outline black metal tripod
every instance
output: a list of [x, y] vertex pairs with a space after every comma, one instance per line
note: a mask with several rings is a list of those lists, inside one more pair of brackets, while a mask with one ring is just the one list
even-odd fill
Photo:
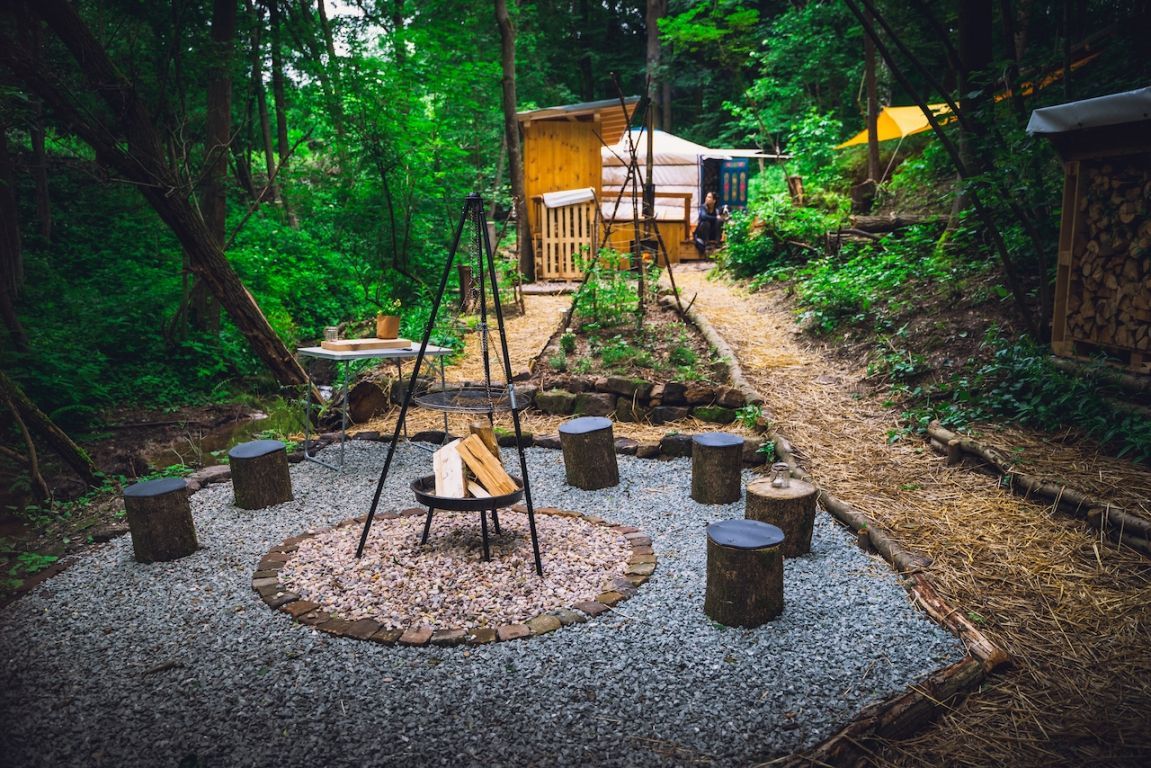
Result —
[[[499, 293], [497, 276], [482, 198], [474, 192], [467, 197], [420, 346], [410, 380], [405, 390], [400, 411], [387, 455], [364, 526], [356, 554], [357, 558], [361, 557], [393, 459], [396, 446], [415, 392], [418, 378], [439, 310], [443, 302], [449, 278], [466, 228], [473, 229], [476, 261], [476, 274], [480, 276], [480, 329], [485, 379], [483, 388], [464, 388], [454, 391], [446, 390], [429, 396], [429, 405], [440, 410], [461, 412], [486, 413], [490, 421], [495, 411], [511, 411], [521, 472], [523, 497], [526, 505], [536, 570], [542, 576], [542, 567], [526, 460], [524, 453], [518, 402], [514, 386]], [[497, 391], [491, 381], [491, 374], [484, 275], [490, 285], [500, 341], [504, 374], [504, 390]], [[483, 500], [477, 499], [476, 509], [485, 514]], [[460, 499], [452, 499], [457, 504], [447, 507], [459, 509]], [[429, 505], [429, 523], [432, 509]]]

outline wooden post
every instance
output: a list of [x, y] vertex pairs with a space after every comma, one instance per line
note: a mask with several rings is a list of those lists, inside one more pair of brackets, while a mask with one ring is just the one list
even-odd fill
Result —
[[293, 496], [285, 444], [275, 440], [260, 440], [238, 444], [229, 451], [229, 458], [236, 506], [244, 509], [255, 510], [292, 500]]
[[187, 483], [181, 478], [167, 478], [134, 484], [123, 491], [126, 515], [131, 535], [135, 559], [142, 563], [174, 560], [195, 552], [198, 547], [188, 496]]
[[567, 483], [585, 490], [594, 490], [616, 486], [619, 482], [618, 466], [614, 448], [612, 423], [608, 418], [590, 416], [573, 419], [560, 426], [559, 433], [564, 460]]
[[817, 488], [803, 480], [790, 479], [788, 488], [773, 487], [769, 479], [764, 478], [748, 483], [745, 507], [745, 518], [772, 524], [780, 528], [786, 537], [781, 551], [786, 558], [809, 553], [816, 508]]
[[738, 501], [741, 494], [741, 472], [744, 440], [740, 436], [723, 432], [711, 432], [695, 436], [692, 440], [692, 483], [691, 497], [699, 503], [708, 504], [725, 504]]
[[757, 627], [781, 614], [784, 606], [783, 581], [784, 561], [780, 545], [784, 540], [784, 534], [779, 528], [759, 521], [737, 519], [713, 523], [707, 527], [707, 580], [704, 611], [709, 618], [726, 626]]

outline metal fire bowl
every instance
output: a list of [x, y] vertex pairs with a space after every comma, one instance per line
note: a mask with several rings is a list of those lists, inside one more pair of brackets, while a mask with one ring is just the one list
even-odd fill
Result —
[[435, 484], [435, 475], [427, 475], [414, 480], [410, 485], [419, 503], [437, 510], [454, 511], [480, 511], [505, 507], [520, 501], [523, 496], [523, 481], [513, 475], [512, 479], [519, 489], [508, 494], [483, 498], [469, 497], [465, 498], [441, 497], [434, 494]]

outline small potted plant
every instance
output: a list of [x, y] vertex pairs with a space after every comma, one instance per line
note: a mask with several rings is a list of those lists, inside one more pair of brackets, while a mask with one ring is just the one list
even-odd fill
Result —
[[399, 335], [401, 303], [399, 299], [391, 299], [383, 303], [381, 310], [376, 317], [376, 337], [382, 339], [395, 339]]

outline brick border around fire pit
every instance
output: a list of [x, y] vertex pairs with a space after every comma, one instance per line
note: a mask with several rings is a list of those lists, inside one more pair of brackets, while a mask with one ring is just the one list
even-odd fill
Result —
[[[575, 623], [581, 623], [606, 611], [635, 594], [654, 572], [657, 562], [650, 538], [634, 526], [615, 524], [598, 517], [550, 507], [534, 509], [535, 514], [569, 517], [613, 529], [626, 539], [632, 550], [624, 573], [613, 578], [610, 589], [600, 593], [595, 599], [549, 610], [521, 624], [508, 624], [497, 627], [481, 626], [465, 628], [437, 629], [413, 626], [405, 630], [384, 628], [372, 619], [350, 621], [330, 615], [318, 604], [304, 599], [284, 587], [279, 580], [279, 572], [297, 550], [300, 542], [324, 532], [320, 531], [291, 537], [264, 555], [253, 574], [252, 587], [269, 607], [287, 614], [297, 622], [331, 634], [388, 645], [419, 646], [477, 645], [542, 635]], [[378, 518], [421, 517], [427, 513], [423, 508], [410, 508], [395, 512], [379, 513]], [[361, 517], [342, 522], [330, 529], [363, 525], [365, 518]], [[526, 513], [525, 505], [518, 504], [510, 508], [515, 512]]]

